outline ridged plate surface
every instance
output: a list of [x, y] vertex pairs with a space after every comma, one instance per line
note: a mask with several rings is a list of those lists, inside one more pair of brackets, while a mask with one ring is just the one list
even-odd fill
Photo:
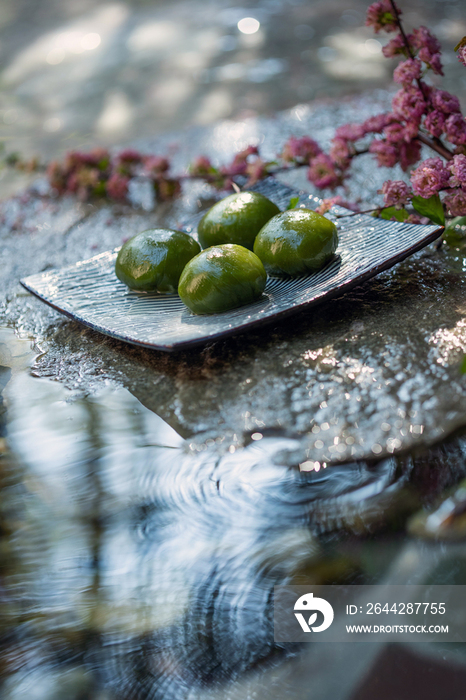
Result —
[[[54, 308], [97, 331], [137, 345], [168, 351], [205, 343], [288, 315], [307, 305], [316, 304], [337, 296], [395, 264], [435, 240], [443, 231], [436, 225], [414, 225], [376, 219], [367, 215], [359, 215], [338, 220], [339, 244], [335, 260], [318, 273], [293, 279], [268, 279], [263, 298], [255, 303], [231, 311], [209, 316], [195, 316], [185, 307], [177, 295], [163, 295], [155, 293], [139, 293], [130, 290], [115, 277], [114, 265], [118, 249], [100, 254], [90, 259], [67, 267], [30, 276], [20, 281], [24, 287]], [[297, 192], [270, 178], [253, 188], [272, 199], [282, 210], [286, 208], [291, 196], [298, 196]], [[309, 208], [315, 208], [320, 200], [304, 193], [299, 200]], [[195, 235], [196, 227], [202, 213], [186, 222], [184, 228]], [[331, 214], [345, 213], [345, 209], [334, 207]]]

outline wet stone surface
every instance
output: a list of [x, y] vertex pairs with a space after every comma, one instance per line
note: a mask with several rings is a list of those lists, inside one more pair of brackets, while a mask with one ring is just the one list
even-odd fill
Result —
[[[428, 248], [339, 299], [288, 320], [201, 348], [169, 355], [135, 348], [95, 333], [65, 319], [19, 288], [17, 280], [29, 274], [75, 262], [113, 247], [147, 227], [162, 224], [173, 226], [210, 202], [213, 195], [205, 186], [192, 184], [175, 205], [158, 207], [152, 212], [80, 204], [73, 200], [54, 201], [31, 193], [2, 204], [2, 254], [4, 298], [0, 319], [35, 341], [42, 351], [31, 370], [35, 376], [57, 378], [77, 396], [96, 391], [106, 382], [125, 387], [187, 439], [195, 452], [203, 449], [207, 440], [221, 442], [222, 450], [247, 444], [252, 433], [255, 439], [276, 430], [300, 438], [300, 461], [327, 463], [388, 454], [441, 439], [464, 422], [464, 383], [459, 367], [466, 344], [463, 255], [459, 247]], [[374, 98], [360, 98], [337, 109], [327, 106], [299, 108], [271, 120], [252, 120], [236, 125], [225, 123], [194, 132], [195, 139], [184, 138], [176, 161], [180, 165], [209, 144], [208, 153], [220, 161], [249, 141], [263, 142], [264, 152], [277, 150], [289, 134], [311, 133], [324, 142], [338, 124], [361, 112], [369, 115], [385, 105], [390, 96], [382, 92]], [[353, 194], [373, 201], [383, 177], [369, 157], [358, 165]], [[306, 185], [301, 172], [285, 179], [302, 190]], [[163, 153], [165, 140], [145, 146]]]

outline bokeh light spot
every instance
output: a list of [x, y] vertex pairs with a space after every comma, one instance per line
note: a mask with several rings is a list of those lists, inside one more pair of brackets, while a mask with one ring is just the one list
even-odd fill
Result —
[[62, 126], [62, 121], [57, 117], [51, 117], [44, 122], [43, 127], [44, 131], [51, 133], [53, 133], [57, 131], [59, 131]]
[[257, 19], [250, 17], [245, 17], [238, 21], [237, 26], [240, 32], [244, 34], [253, 34], [257, 32], [260, 27], [260, 23]]
[[377, 54], [381, 53], [382, 49], [382, 44], [377, 40], [372, 38], [365, 41], [365, 46], [368, 52], [373, 54]]
[[91, 33], [85, 34], [81, 40], [81, 45], [84, 50], [93, 50], [98, 47], [101, 43], [101, 38], [98, 33], [93, 32]]

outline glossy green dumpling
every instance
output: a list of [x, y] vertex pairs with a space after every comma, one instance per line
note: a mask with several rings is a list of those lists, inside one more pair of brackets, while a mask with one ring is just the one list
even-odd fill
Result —
[[132, 289], [142, 291], [156, 291], [164, 293], [176, 293], [180, 276], [186, 264], [196, 255], [200, 252], [200, 246], [193, 238], [184, 232], [166, 229], [150, 229], [142, 232], [131, 238], [123, 245], [118, 254], [115, 266], [115, 271], [118, 278]]
[[333, 257], [338, 245], [338, 234], [336, 225], [325, 217], [313, 211], [299, 208], [286, 211], [272, 218], [261, 230], [255, 239], [254, 252], [262, 261], [267, 272], [272, 275], [289, 275], [294, 276], [316, 271], [322, 268]]
[[206, 249], [190, 261], [184, 269], [180, 279], [178, 291], [180, 298], [189, 309], [197, 314], [207, 314], [218, 313], [250, 303], [260, 298], [265, 287], [267, 276], [264, 268], [261, 262], [255, 254], [242, 246], [231, 244], [225, 244]]
[[280, 212], [279, 208], [271, 201], [259, 193], [246, 191], [231, 195], [216, 203], [202, 218], [198, 227], [198, 237], [202, 248], [229, 243], [240, 245], [252, 250], [256, 236], [267, 221]]

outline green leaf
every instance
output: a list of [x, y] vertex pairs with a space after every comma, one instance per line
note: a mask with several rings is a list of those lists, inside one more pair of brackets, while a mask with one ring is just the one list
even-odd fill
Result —
[[425, 216], [432, 220], [433, 222], [443, 226], [445, 225], [445, 215], [443, 205], [438, 194], [432, 196], [429, 198], [423, 198], [419, 196], [414, 196], [412, 199], [412, 204], [415, 209], [421, 216]]
[[466, 216], [456, 216], [458, 217], [453, 218], [448, 224], [445, 230], [446, 231], [453, 229], [454, 229], [458, 226], [462, 226], [466, 225]]
[[19, 162], [21, 158], [19, 153], [17, 152], [13, 152], [6, 155], [5, 159], [5, 163], [10, 166], [14, 167]]
[[93, 188], [93, 193], [95, 196], [104, 197], [106, 193], [105, 182], [101, 181]]
[[466, 225], [466, 216], [459, 216], [452, 219], [448, 224], [443, 234], [443, 238], [447, 244], [453, 247], [463, 246], [466, 239], [464, 232], [459, 229], [458, 227]]
[[299, 202], [299, 197], [293, 197], [291, 198], [286, 210], [290, 210], [295, 208]]
[[460, 368], [460, 370], [462, 374], [466, 374], [466, 354], [463, 358]]
[[394, 218], [399, 222], [403, 222], [408, 218], [409, 214], [407, 210], [403, 208], [401, 209], [397, 209], [394, 207], [388, 207], [381, 211], [378, 217], [385, 219], [390, 220]]
[[102, 158], [104, 159], [100, 160], [97, 166], [99, 170], [103, 171], [107, 169], [109, 164], [109, 158]]

